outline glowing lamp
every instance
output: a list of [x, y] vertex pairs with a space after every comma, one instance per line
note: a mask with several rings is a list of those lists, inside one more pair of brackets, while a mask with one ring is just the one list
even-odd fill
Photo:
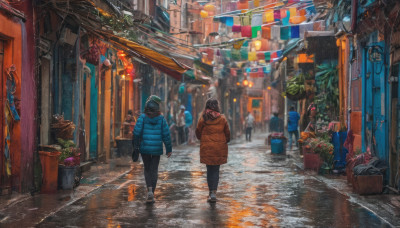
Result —
[[234, 97], [233, 102], [235, 102], [236, 104], [237, 100], [236, 97], [235, 99]]
[[260, 40], [256, 40], [254, 43], [255, 49], [258, 51], [261, 49], [262, 43]]
[[266, 88], [269, 90], [271, 90], [271, 87], [269, 86]]
[[240, 82], [235, 83], [238, 85], [236, 86], [240, 86]]
[[204, 10], [203, 9], [200, 13], [201, 18], [207, 18], [208, 16], [208, 12]]
[[243, 81], [243, 85], [247, 87], [249, 84], [248, 80], [246, 79], [244, 80]]
[[118, 51], [117, 53], [118, 57], [124, 57], [127, 55], [122, 51]]
[[254, 84], [253, 82], [250, 82], [249, 85], [250, 88], [252, 88]]
[[122, 76], [121, 74], [122, 79], [126, 79], [124, 78], [126, 77], [124, 73]]

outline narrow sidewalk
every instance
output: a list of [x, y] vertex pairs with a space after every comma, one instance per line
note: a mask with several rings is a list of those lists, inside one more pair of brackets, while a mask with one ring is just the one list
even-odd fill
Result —
[[111, 182], [128, 173], [131, 169], [132, 162], [130, 157], [122, 157], [120, 158], [111, 159], [108, 163], [96, 163], [92, 165], [90, 170], [83, 173], [81, 181], [79, 186], [73, 190], [60, 190], [55, 194], [43, 194], [37, 193], [32, 196], [29, 194], [22, 194], [14, 193], [10, 196], [4, 196], [0, 197], [1, 206], [0, 207], [0, 227], [4, 226], [13, 227], [33, 227], [41, 221], [65, 207], [70, 205], [86, 196], [102, 186]]
[[347, 177], [344, 175], [334, 175], [336, 174], [320, 175], [314, 171], [310, 170], [304, 170], [303, 160], [300, 156], [299, 151], [291, 151], [292, 155], [295, 160], [295, 164], [296, 168], [305, 174], [303, 175], [308, 175], [312, 176], [317, 180], [324, 183], [330, 188], [334, 189], [343, 195], [347, 197], [350, 202], [355, 203], [361, 206], [375, 214], [383, 220], [395, 227], [400, 227], [400, 195], [394, 194], [393, 193], [389, 194], [367, 195], [360, 195], [354, 192], [351, 184], [347, 184]]

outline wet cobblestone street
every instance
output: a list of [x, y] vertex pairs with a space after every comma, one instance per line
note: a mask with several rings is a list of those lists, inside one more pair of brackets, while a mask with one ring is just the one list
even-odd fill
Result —
[[187, 147], [175, 150], [172, 158], [168, 160], [165, 156], [161, 159], [158, 187], [155, 194], [157, 202], [153, 205], [144, 204], [146, 192], [142, 170], [142, 166], [138, 163], [133, 165], [131, 172], [119, 179], [96, 190], [87, 196], [49, 217], [37, 226], [42, 227], [238, 227], [303, 227], [307, 226], [324, 227], [384, 227], [389, 226], [372, 213], [356, 204], [352, 203], [344, 196], [329, 188], [311, 176], [303, 175], [297, 171], [293, 163], [294, 159], [290, 152], [286, 155], [272, 155], [267, 152], [262, 140], [258, 140], [252, 143], [230, 145], [228, 164], [222, 166], [219, 189], [217, 195], [219, 201], [215, 204], [209, 204], [206, 200], [208, 192], [206, 180], [205, 166], [199, 163], [198, 147]]

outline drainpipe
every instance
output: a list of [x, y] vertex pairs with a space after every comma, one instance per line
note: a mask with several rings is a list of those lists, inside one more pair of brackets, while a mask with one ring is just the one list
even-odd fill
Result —
[[[348, 83], [348, 94], [347, 100], [348, 98], [347, 107], [347, 125], [349, 131], [351, 127], [351, 111], [352, 113], [351, 106], [351, 96], [352, 78], [352, 67], [353, 63], [352, 58], [348, 63], [349, 72]], [[348, 42], [351, 44], [353, 41], [353, 37], [348, 36]], [[353, 57], [354, 59], [354, 56]]]

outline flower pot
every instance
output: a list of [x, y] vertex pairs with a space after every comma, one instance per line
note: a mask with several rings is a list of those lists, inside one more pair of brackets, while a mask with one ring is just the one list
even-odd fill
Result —
[[58, 169], [58, 180], [59, 188], [65, 190], [72, 190], [74, 186], [75, 182], [75, 174], [76, 166], [66, 167], [68, 166], [62, 166], [60, 165]]
[[39, 155], [42, 167], [42, 180], [41, 193], [53, 193], [57, 192], [58, 169], [58, 159], [61, 153], [62, 152], [51, 152], [39, 151]]
[[320, 158], [319, 154], [312, 153], [312, 152], [311, 148], [309, 148], [303, 147], [303, 155], [304, 169], [309, 169], [317, 171], [319, 170], [322, 164], [321, 158]]
[[357, 193], [361, 195], [380, 194], [382, 193], [383, 187], [383, 176], [381, 175], [368, 175], [362, 176], [364, 175], [357, 175], [359, 176], [354, 176], [353, 190]]

